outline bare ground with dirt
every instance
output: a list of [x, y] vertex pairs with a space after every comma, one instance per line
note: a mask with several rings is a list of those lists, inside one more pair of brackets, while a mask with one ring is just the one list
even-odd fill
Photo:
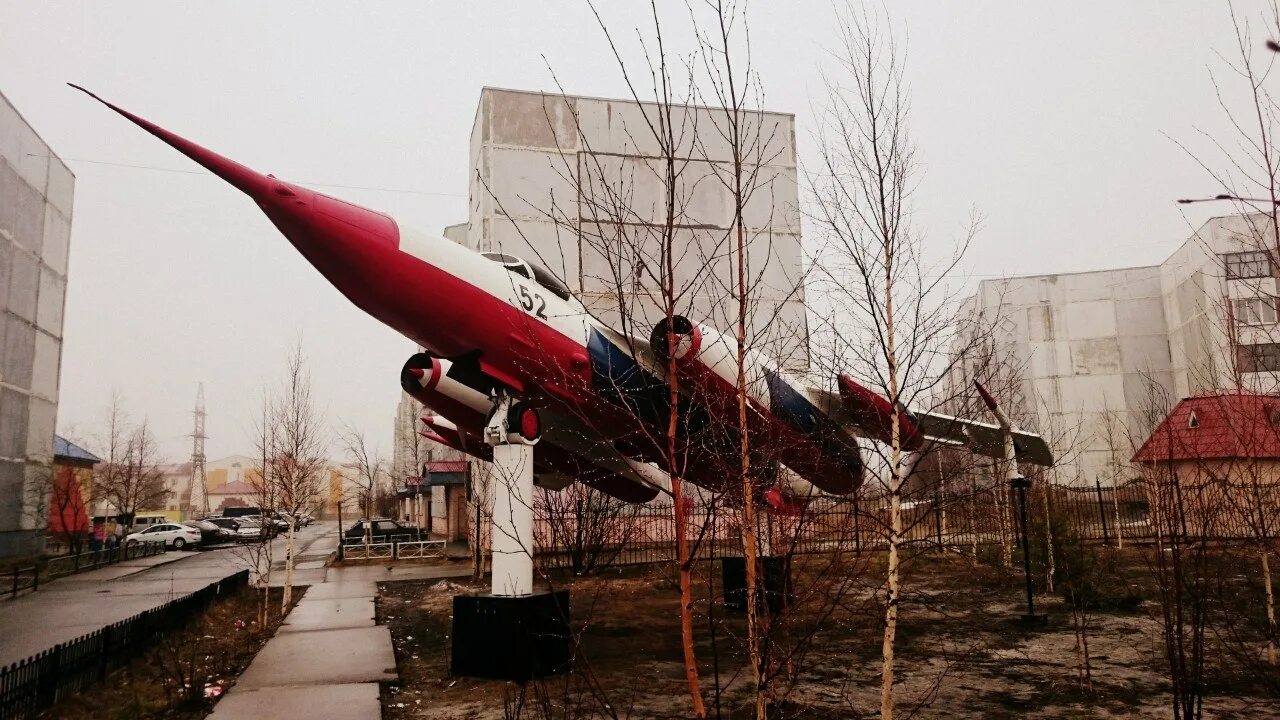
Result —
[[[1171, 713], [1157, 609], [1148, 591], [1134, 590], [1148, 598], [1130, 609], [1094, 610], [1088, 614], [1091, 684], [1083, 688], [1071, 609], [1055, 596], [1041, 596], [1050, 621], [1031, 630], [1016, 621], [1023, 610], [1016, 578], [955, 556], [921, 558], [905, 586], [898, 636], [897, 697], [900, 717], [1048, 718], [1168, 718]], [[385, 719], [486, 720], [491, 718], [688, 717], [688, 698], [680, 660], [676, 591], [667, 566], [608, 571], [605, 576], [561, 580], [572, 592], [573, 624], [579, 634], [575, 672], [527, 685], [449, 677], [448, 661], [451, 603], [454, 594], [487, 589], [438, 581], [383, 584], [378, 617], [391, 627], [403, 682], [383, 689]], [[866, 718], [878, 716], [881, 635], [874, 567], [856, 563], [834, 565], [811, 559], [796, 561], [797, 604], [773, 634], [780, 649], [799, 649], [793, 656], [776, 658], [775, 713], [777, 718]], [[697, 605], [698, 653], [709, 711], [727, 718], [750, 716], [750, 670], [741, 645], [745, 622], [709, 601], [705, 575]], [[1203, 716], [1215, 718], [1280, 718], [1280, 699], [1250, 677], [1217, 667], [1210, 669]], [[829, 578], [843, 573], [849, 582], [833, 593]], [[715, 664], [722, 687], [713, 687]]]

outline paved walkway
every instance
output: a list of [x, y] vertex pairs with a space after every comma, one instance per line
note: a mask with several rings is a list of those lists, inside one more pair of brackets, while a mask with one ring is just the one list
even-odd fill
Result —
[[[0, 666], [4, 666], [185, 595], [248, 567], [251, 561], [247, 554], [235, 548], [204, 551], [173, 551], [157, 556], [132, 560], [42, 584], [39, 590], [10, 600], [0, 600]], [[300, 557], [307, 555], [311, 548], [334, 536], [333, 523], [317, 523], [299, 532]], [[283, 539], [276, 539], [273, 551], [276, 557], [283, 557]]]
[[379, 682], [399, 679], [389, 628], [375, 624], [377, 582], [468, 576], [471, 572], [466, 564], [422, 565], [377, 563], [351, 564], [326, 569], [323, 582], [311, 585], [286, 619], [275, 638], [266, 644], [228, 693], [218, 703], [209, 720], [283, 720], [287, 718], [324, 718], [328, 720], [376, 720], [381, 717]]

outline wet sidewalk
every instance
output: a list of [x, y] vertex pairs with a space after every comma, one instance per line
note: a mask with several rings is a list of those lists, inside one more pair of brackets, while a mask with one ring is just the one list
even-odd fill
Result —
[[[0, 666], [6, 666], [48, 649], [188, 594], [251, 566], [253, 560], [239, 547], [203, 551], [173, 551], [146, 558], [139, 558], [60, 578], [12, 600], [0, 600]], [[301, 531], [300, 546], [326, 553], [331, 550], [324, 545], [332, 535], [331, 524], [319, 523]], [[282, 540], [273, 541], [281, 548]]]
[[41, 584], [38, 590], [0, 601], [0, 666], [5, 666], [165, 603], [239, 572], [241, 566], [231, 561], [220, 551], [206, 553], [171, 551], [161, 555], [125, 561]]
[[470, 567], [464, 563], [425, 565], [375, 563], [349, 564], [327, 568], [324, 581], [310, 586], [286, 619], [275, 637], [266, 644], [235, 684], [217, 704], [210, 720], [269, 720], [312, 717], [339, 720], [376, 720], [381, 717], [379, 683], [399, 679], [389, 628], [376, 624], [377, 582], [470, 576]]
[[378, 586], [371, 580], [332, 580], [309, 587], [272, 640], [265, 645], [224, 698], [219, 701], [210, 719], [219, 720], [305, 718], [309, 717], [342, 720], [375, 720], [381, 716], [378, 683], [399, 678], [389, 629], [375, 624], [375, 600]]

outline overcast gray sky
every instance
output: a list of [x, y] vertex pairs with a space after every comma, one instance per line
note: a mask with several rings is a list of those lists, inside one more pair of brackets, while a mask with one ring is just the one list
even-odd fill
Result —
[[[389, 451], [399, 369], [412, 346], [352, 306], [299, 257], [248, 199], [143, 132], [63, 85], [69, 80], [232, 158], [285, 179], [390, 190], [325, 188], [331, 194], [394, 213], [428, 232], [465, 220], [469, 131], [482, 85], [553, 91], [549, 62], [569, 93], [622, 97], [626, 90], [586, 4], [577, 0], [507, 2], [247, 0], [213, 2], [0, 0], [0, 88], [77, 175], [58, 427], [92, 437], [115, 387], [136, 416], [147, 415], [172, 460], [186, 458], [196, 381], [206, 383], [210, 458], [251, 448], [247, 431], [264, 385], [280, 378], [288, 348], [300, 336], [308, 353], [321, 406], [330, 417], [354, 422]], [[958, 3], [909, 1], [891, 3], [895, 24], [908, 28], [914, 135], [926, 172], [917, 195], [918, 221], [938, 243], [955, 236], [975, 206], [986, 219], [966, 267], [977, 276], [1067, 271], [1158, 263], [1214, 210], [1200, 206], [1186, 216], [1171, 201], [1181, 195], [1214, 192], [1203, 172], [1162, 133], [1197, 143], [1196, 128], [1225, 133], [1207, 69], [1233, 41], [1225, 4], [1217, 2]], [[836, 44], [828, 0], [755, 1], [750, 7], [755, 54], [770, 109], [796, 113], [801, 162], [811, 154], [812, 106], [820, 101], [824, 52]], [[600, 2], [630, 53], [647, 3]], [[659, 3], [674, 30], [687, 15], [680, 1]]]

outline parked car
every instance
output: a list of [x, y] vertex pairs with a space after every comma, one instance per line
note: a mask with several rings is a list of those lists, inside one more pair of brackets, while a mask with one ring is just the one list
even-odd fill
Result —
[[294, 523], [297, 528], [305, 527], [311, 523], [313, 519], [310, 515], [301, 513], [294, 515], [287, 513], [282, 513], [280, 518], [287, 522], [292, 517]]
[[201, 531], [196, 528], [184, 525], [172, 523], [154, 524], [146, 530], [128, 535], [125, 539], [126, 543], [137, 542], [161, 542], [177, 550], [198, 546], [201, 541]]
[[204, 545], [211, 545], [221, 543], [234, 541], [237, 537], [235, 531], [227, 528], [224, 528], [209, 520], [188, 520], [180, 524], [198, 529], [201, 533], [201, 543]]
[[282, 530], [287, 527], [287, 522], [283, 519], [282, 514], [274, 510], [264, 510], [259, 507], [234, 507], [223, 510], [223, 517], [230, 517], [238, 519], [247, 518], [254, 519], [262, 522], [265, 518], [278, 529]]
[[206, 521], [233, 533], [238, 530], [239, 524], [238, 519], [219, 516], [211, 516], [204, 519]]
[[370, 528], [369, 535], [371, 542], [411, 541], [424, 540], [428, 539], [428, 533], [415, 526], [403, 524], [397, 521], [385, 518], [376, 518], [372, 520], [360, 520], [345, 530], [343, 540], [344, 544], [358, 544], [364, 542], [366, 535], [366, 527]]
[[238, 518], [238, 526], [236, 531], [239, 540], [243, 542], [265, 541], [275, 536], [275, 529], [271, 526], [264, 526], [259, 521], [243, 518]]
[[140, 532], [154, 525], [160, 524], [173, 523], [170, 519], [162, 514], [139, 514], [134, 517], [129, 530], [134, 533]]
[[283, 530], [287, 528], [287, 523], [268, 518], [266, 519], [259, 515], [239, 516], [235, 519], [242, 522], [248, 521], [257, 524], [266, 528], [267, 534], [271, 537], [275, 537]]

